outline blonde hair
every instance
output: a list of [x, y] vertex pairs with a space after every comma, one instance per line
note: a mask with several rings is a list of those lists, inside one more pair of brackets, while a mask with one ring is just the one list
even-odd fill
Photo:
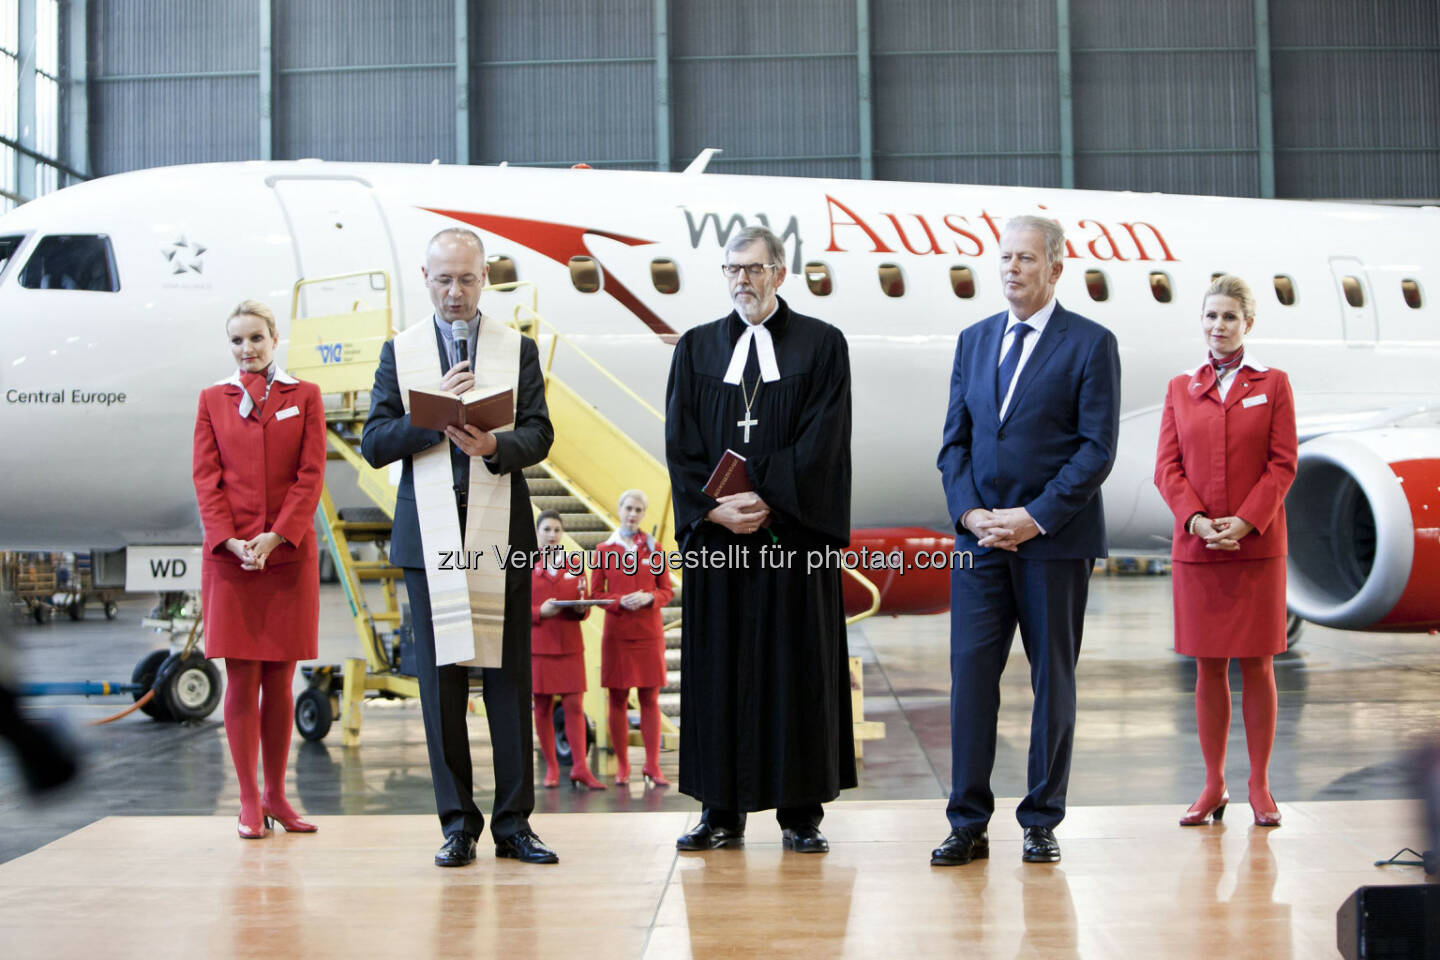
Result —
[[1253, 320], [1255, 316], [1255, 300], [1251, 289], [1245, 281], [1238, 276], [1227, 274], [1222, 274], [1213, 278], [1205, 294], [1205, 299], [1217, 295], [1229, 297], [1241, 303], [1244, 319]]
[[636, 489], [630, 489], [623, 492], [618, 499], [617, 504], [617, 509], [621, 508], [628, 499], [637, 499], [644, 509], [648, 510], [648, 498], [642, 490]]
[[278, 339], [275, 317], [270, 308], [264, 303], [260, 301], [247, 299], [240, 302], [231, 312], [226, 321], [226, 329], [228, 334], [228, 323], [238, 316], [253, 316], [262, 319], [266, 324], [269, 333], [272, 339]]

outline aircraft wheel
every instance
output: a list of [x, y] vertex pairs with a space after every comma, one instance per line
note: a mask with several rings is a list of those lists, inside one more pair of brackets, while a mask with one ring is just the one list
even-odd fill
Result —
[[[219, 704], [223, 688], [219, 668], [197, 650], [185, 659], [179, 654], [172, 655], [161, 667], [161, 675], [169, 673], [163, 690], [170, 711], [178, 721], [200, 720], [212, 713]], [[173, 665], [173, 671], [166, 670]]]
[[[133, 699], [137, 701], [153, 686], [161, 665], [170, 655], [168, 650], [157, 650], [148, 654], [138, 662], [132, 673], [131, 683], [143, 685], [146, 690], [133, 694]], [[156, 695], [140, 708], [143, 713], [160, 722], [169, 722], [175, 719], [171, 713], [161, 691], [156, 691]]]
[[83, 619], [85, 610], [85, 605], [83, 599], [74, 599], [66, 607], [68, 615], [72, 621], [79, 621]]
[[118, 604], [113, 601], [107, 601], [104, 606], [104, 613], [107, 620], [112, 620], [116, 618], [118, 614]]
[[45, 624], [48, 619], [48, 611], [45, 604], [37, 602], [33, 607], [31, 613], [37, 624]]
[[1295, 614], [1287, 611], [1286, 632], [1286, 647], [1287, 651], [1295, 646], [1298, 642], [1304, 627], [1305, 621]]
[[295, 707], [295, 725], [300, 734], [306, 741], [319, 741], [326, 736], [334, 720], [331, 698], [328, 692], [315, 687], [309, 687], [298, 695]]

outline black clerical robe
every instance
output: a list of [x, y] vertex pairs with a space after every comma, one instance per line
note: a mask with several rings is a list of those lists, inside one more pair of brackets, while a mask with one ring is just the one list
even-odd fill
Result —
[[[849, 542], [851, 398], [847, 343], [838, 328], [791, 311], [782, 299], [768, 323], [781, 379], [761, 384], [750, 408], [755, 424], [745, 442], [743, 386], [722, 382], [745, 322], [736, 313], [686, 332], [677, 343], [667, 386], [666, 446], [680, 551], [684, 554], [680, 790], [710, 807], [747, 811], [825, 802], [857, 784], [841, 572], [836, 555], [809, 573], [827, 549], [841, 551]], [[742, 537], [704, 518], [717, 504], [702, 489], [727, 447], [743, 455], [753, 488], [772, 510], [770, 528]], [[753, 391], [759, 368], [753, 344], [743, 384]]]

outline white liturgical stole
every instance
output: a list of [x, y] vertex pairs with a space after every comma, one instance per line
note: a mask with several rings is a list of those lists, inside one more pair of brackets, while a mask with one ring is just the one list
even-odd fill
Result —
[[[498, 668], [502, 662], [506, 572], [495, 559], [497, 547], [508, 562], [511, 478], [505, 474], [492, 474], [481, 457], [471, 457], [467, 503], [467, 524], [461, 542], [448, 439], [412, 456], [414, 489], [429, 591], [437, 663]], [[517, 388], [521, 334], [482, 314], [471, 364], [477, 389]], [[408, 413], [410, 388], [438, 389], [438, 353], [433, 322], [413, 324], [393, 338], [398, 380], [403, 403]], [[446, 565], [471, 569], [441, 569], [441, 560], [454, 557], [450, 552], [463, 547], [468, 563]], [[513, 429], [513, 423], [494, 432]]]

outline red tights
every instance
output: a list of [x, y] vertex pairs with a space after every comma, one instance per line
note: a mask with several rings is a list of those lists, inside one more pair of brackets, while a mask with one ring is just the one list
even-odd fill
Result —
[[[1239, 658], [1242, 677], [1242, 707], [1250, 767], [1249, 792], [1256, 810], [1274, 809], [1269, 797], [1268, 767], [1276, 731], [1277, 699], [1272, 656]], [[1202, 809], [1213, 807], [1225, 793], [1225, 758], [1231, 715], [1231, 694], [1228, 679], [1228, 658], [1197, 657], [1197, 676], [1195, 696], [1198, 733], [1206, 768], [1205, 790], [1195, 806]]]
[[[580, 693], [562, 694], [561, 702], [565, 721], [565, 731], [571, 750], [571, 780], [590, 786], [598, 784], [588, 767], [586, 723]], [[558, 786], [559, 774], [553, 717], [553, 694], [535, 694], [533, 698], [535, 726], [546, 768], [544, 783], [548, 786]]]
[[[224, 708], [225, 729], [239, 784], [242, 824], [259, 828], [262, 810], [283, 817], [297, 816], [285, 797], [285, 780], [293, 719], [292, 684], [296, 661], [267, 661], [226, 658], [226, 686]], [[263, 758], [264, 792], [262, 797], [257, 781], [257, 754]]]
[[[644, 774], [657, 783], [663, 784], [668, 782], [660, 775], [659, 756], [661, 741], [661, 726], [658, 702], [659, 687], [636, 688], [641, 714], [641, 729], [645, 752]], [[628, 748], [629, 742], [628, 703], [628, 689], [607, 689], [610, 740], [617, 760], [617, 783], [628, 780], [629, 770]]]

